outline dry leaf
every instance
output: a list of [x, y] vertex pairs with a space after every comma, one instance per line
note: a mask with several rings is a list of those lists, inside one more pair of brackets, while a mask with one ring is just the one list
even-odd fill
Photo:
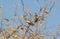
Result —
[[14, 16], [17, 16], [16, 12], [15, 14], [14, 12]]
[[4, 35], [3, 37], [2, 35], [2, 39], [5, 39]]
[[20, 34], [20, 38], [23, 39], [24, 35], [25, 34]]
[[50, 38], [51, 39], [53, 39], [51, 35]]
[[40, 39], [45, 39], [45, 37], [43, 36], [41, 36]]
[[16, 29], [12, 27], [10, 27], [8, 28], [12, 31], [16, 31]]
[[58, 31], [60, 31], [60, 26], [58, 26]]
[[4, 18], [4, 20], [9, 21], [9, 19], [8, 18]]
[[29, 20], [26, 20], [26, 23], [32, 25], [33, 27], [34, 23], [34, 22]]
[[16, 29], [10, 25], [8, 24], [6, 24], [7, 28], [12, 31], [16, 31]]
[[17, 38], [19, 36], [16, 34], [11, 35], [15, 38]]
[[0, 18], [2, 15], [2, 13], [0, 13]]
[[24, 30], [24, 27], [19, 28], [22, 30]]
[[0, 5], [0, 10], [2, 7], [2, 5]]
[[5, 32], [5, 37], [8, 38], [10, 37], [10, 33], [6, 31]]
[[21, 16], [23, 20], [26, 16], [27, 15], [22, 15], [24, 16]]
[[42, 21], [40, 21], [40, 26], [42, 26]]
[[45, 7], [44, 9], [44, 13], [47, 14], [48, 14], [48, 11]]
[[36, 36], [35, 39], [45, 39], [45, 37], [43, 36]]

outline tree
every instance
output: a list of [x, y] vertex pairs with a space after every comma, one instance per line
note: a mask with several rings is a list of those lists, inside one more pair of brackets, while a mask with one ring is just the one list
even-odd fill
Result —
[[[17, 11], [14, 12], [13, 17], [9, 19], [9, 18], [2, 18], [0, 24], [1, 24], [1, 26], [3, 25], [2, 21], [6, 21], [7, 23], [4, 24], [5, 25], [6, 29], [5, 28], [0, 27], [0, 34], [2, 35], [2, 37], [0, 37], [1, 39], [11, 39], [12, 38], [12, 39], [46, 39], [45, 37], [47, 36], [50, 36], [50, 39], [52, 39], [52, 37], [55, 39], [56, 39], [57, 34], [51, 34], [52, 32], [48, 32], [48, 33], [43, 32], [44, 30], [46, 30], [46, 25], [48, 23], [44, 24], [44, 22], [46, 22], [46, 20], [49, 15], [53, 7], [54, 7], [55, 1], [50, 0], [52, 1], [51, 3], [52, 3], [52, 6], [51, 7], [49, 7], [49, 9], [47, 8], [48, 7], [49, 0], [45, 0], [44, 6], [41, 7], [41, 5], [39, 4], [39, 0], [35, 0], [38, 6], [38, 7], [37, 7], [39, 10], [39, 11], [32, 14], [31, 10], [29, 8], [24, 7], [25, 4], [24, 4], [24, 1], [23, 0], [20, 0], [21, 3], [23, 8], [22, 9], [24, 13], [22, 16], [19, 16], [17, 15]], [[13, 26], [9, 23], [10, 21], [14, 21], [17, 24], [17, 27], [15, 27]], [[15, 8], [16, 11], [18, 9], [20, 4], [19, 3], [16, 3], [16, 7]], [[18, 19], [19, 23], [16, 22], [16, 17], [17, 17], [17, 19]], [[1, 16], [3, 17], [2, 14], [0, 13], [0, 18]], [[42, 27], [44, 27], [44, 29], [43, 30], [41, 30]], [[0, 6], [0, 10], [2, 6]], [[39, 27], [41, 27], [39, 28]], [[33, 29], [33, 28], [35, 28]], [[35, 30], [34, 29], [35, 29]], [[60, 30], [60, 29], [59, 30]]]

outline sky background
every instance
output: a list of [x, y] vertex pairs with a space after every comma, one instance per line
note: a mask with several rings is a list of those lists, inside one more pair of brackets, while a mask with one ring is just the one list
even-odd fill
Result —
[[[2, 5], [2, 9], [0, 10], [1, 14], [2, 12], [3, 18], [5, 17], [10, 19], [16, 10], [18, 16], [20, 16], [24, 13], [22, 9], [22, 5], [20, 0], [0, 0], [0, 5]], [[60, 23], [60, 0], [54, 0], [55, 2], [55, 4], [52, 10], [49, 15], [49, 17], [47, 19], [47, 28], [50, 27], [52, 27], [50, 30], [55, 33], [57, 32], [57, 27]], [[39, 8], [38, 10], [38, 6], [37, 6], [35, 1], [33, 0], [23, 0], [24, 4], [24, 6], [29, 8], [30, 9], [32, 13], [37, 12], [38, 12]], [[40, 0], [39, 2], [42, 7], [45, 1], [46, 0], [44, 0]], [[15, 3], [19, 3], [20, 4], [18, 8], [19, 9], [15, 9], [16, 6]], [[51, 3], [48, 5], [50, 8]], [[48, 0], [50, 1], [52, 0]], [[1, 18], [1, 17], [0, 16], [0, 18]], [[12, 23], [13, 25], [13, 22]], [[4, 26], [4, 25], [3, 24], [3, 26]]]

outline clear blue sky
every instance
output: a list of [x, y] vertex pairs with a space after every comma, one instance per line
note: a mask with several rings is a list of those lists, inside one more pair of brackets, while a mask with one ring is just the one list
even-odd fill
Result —
[[[21, 10], [20, 10], [22, 7], [21, 2], [18, 1], [20, 0], [0, 0], [0, 4], [3, 6], [2, 11], [3, 17], [11, 18], [13, 13], [15, 12], [13, 11], [17, 11], [18, 16], [19, 15], [22, 15], [23, 11]], [[55, 0], [55, 5], [52, 10], [49, 17], [47, 19], [47, 27], [51, 26], [52, 28], [50, 29], [54, 32], [58, 31], [57, 30], [57, 25], [60, 24], [60, 0]], [[38, 9], [34, 1], [35, 0], [23, 0], [26, 8], [27, 6], [33, 13], [38, 11]], [[21, 8], [16, 10], [15, 9], [15, 3], [20, 3], [20, 7]], [[43, 5], [45, 0], [38, 1], [41, 2], [39, 3]]]

